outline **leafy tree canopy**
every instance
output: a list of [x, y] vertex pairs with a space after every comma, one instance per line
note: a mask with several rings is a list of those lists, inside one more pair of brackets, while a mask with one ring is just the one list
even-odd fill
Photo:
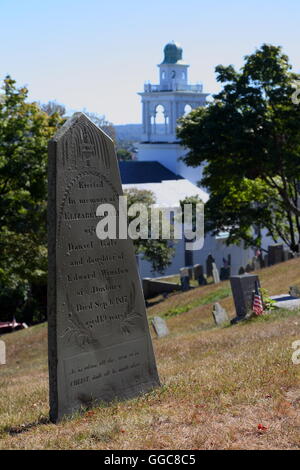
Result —
[[[163, 239], [161, 237], [158, 239], [151, 239], [150, 237], [147, 239], [138, 238], [137, 240], [133, 240], [136, 254], [142, 254], [142, 257], [151, 263], [153, 273], [156, 272], [163, 274], [166, 268], [171, 264], [174, 253], [174, 248], [169, 240]], [[144, 204], [148, 209], [149, 235], [151, 231], [151, 208], [156, 202], [154, 193], [147, 190], [139, 190], [135, 188], [131, 188], [124, 191], [124, 196], [127, 196], [128, 206], [129, 207], [134, 204]], [[129, 217], [129, 224], [133, 218], [134, 217]]]
[[[187, 164], [194, 167], [205, 164], [204, 174], [201, 184], [207, 187], [210, 193], [210, 199], [205, 208], [207, 229], [217, 231], [228, 230], [230, 234], [228, 243], [243, 240], [249, 245], [259, 246], [261, 242], [261, 228], [266, 227], [275, 241], [280, 237], [296, 252], [300, 234], [300, 207], [298, 203], [297, 183], [300, 179], [300, 106], [293, 103], [292, 96], [295, 91], [295, 81], [300, 79], [297, 74], [292, 73], [288, 58], [279, 47], [265, 44], [246, 58], [244, 65], [238, 73], [233, 66], [225, 67], [221, 65], [216, 67], [217, 80], [222, 84], [222, 90], [214, 97], [214, 101], [205, 108], [198, 108], [180, 120], [178, 135], [183, 145], [191, 149], [184, 160]], [[253, 232], [253, 225], [259, 229]]]
[[48, 115], [52, 115], [56, 113], [57, 113], [62, 117], [66, 115], [66, 109], [64, 105], [60, 104], [55, 101], [49, 101], [48, 103], [42, 104], [41, 105], [41, 109], [47, 113]]
[[[47, 166], [47, 148], [49, 140], [63, 121], [59, 113], [55, 112], [50, 115], [43, 111], [37, 103], [31, 103], [27, 101], [28, 91], [25, 87], [17, 88], [16, 83], [11, 77], [7, 76], [4, 80], [0, 97], [0, 311], [1, 319], [9, 318], [16, 310], [20, 314], [27, 309], [31, 321], [34, 311], [38, 311], [37, 315], [45, 316], [45, 307], [39, 312], [32, 304], [32, 294], [35, 289], [39, 290], [38, 286], [45, 285], [47, 262], [46, 237]], [[41, 289], [41, 296], [45, 296], [45, 288]], [[34, 301], [38, 303], [38, 294]], [[44, 299], [40, 302], [45, 305]]]

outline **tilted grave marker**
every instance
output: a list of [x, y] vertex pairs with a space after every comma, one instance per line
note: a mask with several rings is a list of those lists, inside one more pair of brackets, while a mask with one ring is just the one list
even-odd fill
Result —
[[216, 325], [221, 325], [229, 321], [229, 318], [227, 312], [220, 304], [221, 303], [216, 302], [215, 304], [214, 302], [212, 314]]
[[152, 321], [152, 325], [154, 329], [154, 330], [158, 337], [163, 337], [169, 335], [169, 330], [167, 326], [166, 321], [162, 318], [158, 316], [155, 316]]

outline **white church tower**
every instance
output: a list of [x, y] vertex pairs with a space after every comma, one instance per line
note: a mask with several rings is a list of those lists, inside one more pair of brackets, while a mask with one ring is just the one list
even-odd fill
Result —
[[194, 109], [200, 106], [205, 106], [208, 94], [204, 93], [201, 84], [188, 84], [188, 69], [189, 65], [184, 63], [182, 59], [182, 49], [178, 44], [171, 42], [166, 45], [164, 49], [164, 59], [162, 63], [158, 65], [159, 69], [159, 84], [154, 85], [149, 83], [145, 84], [144, 91], [138, 94], [142, 97], [143, 134], [142, 139], [138, 146], [138, 161], [157, 161], [173, 172], [195, 183], [201, 179], [201, 172], [187, 166], [178, 159], [188, 151], [179, 144], [176, 134], [177, 120], [182, 116]]

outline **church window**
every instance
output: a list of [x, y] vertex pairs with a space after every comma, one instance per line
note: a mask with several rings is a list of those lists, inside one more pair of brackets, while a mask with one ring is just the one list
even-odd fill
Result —
[[185, 115], [189, 114], [192, 110], [192, 108], [190, 104], [186, 104], [184, 108], [184, 115]]

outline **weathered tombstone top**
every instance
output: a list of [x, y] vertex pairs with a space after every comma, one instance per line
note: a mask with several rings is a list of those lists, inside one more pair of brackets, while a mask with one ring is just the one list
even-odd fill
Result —
[[184, 267], [182, 268], [180, 268], [180, 276], [181, 278], [188, 277], [189, 279], [189, 269]]
[[96, 214], [97, 207], [104, 203], [113, 205], [116, 210], [116, 220], [119, 220], [119, 197], [122, 193], [119, 171], [112, 140], [96, 126], [83, 113], [77, 113], [68, 120], [49, 143], [48, 251], [49, 255], [48, 282], [49, 360], [50, 396], [50, 419], [55, 422], [67, 415], [98, 402], [109, 402], [115, 399], [126, 399], [148, 391], [159, 385], [159, 381], [145, 309], [145, 304], [131, 239], [116, 239], [115, 235], [100, 241], [96, 234], [96, 227], [100, 219]]
[[201, 276], [203, 276], [203, 266], [199, 264], [195, 264], [193, 268], [194, 272], [194, 279], [197, 280]]
[[235, 305], [237, 317], [244, 317], [248, 312], [252, 310], [253, 294], [254, 289], [255, 291], [255, 284], [256, 280], [259, 284], [259, 279], [257, 275], [251, 274], [243, 274], [243, 275], [230, 276], [231, 287]]
[[169, 334], [169, 330], [165, 321], [165, 320], [158, 316], [155, 316], [152, 321], [152, 325], [154, 329], [154, 330], [158, 337], [163, 337], [168, 335]]
[[5, 365], [6, 363], [6, 349], [5, 342], [2, 340], [0, 340], [0, 365]]
[[224, 323], [229, 321], [229, 318], [226, 310], [225, 310], [218, 302], [213, 305], [213, 312], [212, 312], [216, 325], [220, 325]]

